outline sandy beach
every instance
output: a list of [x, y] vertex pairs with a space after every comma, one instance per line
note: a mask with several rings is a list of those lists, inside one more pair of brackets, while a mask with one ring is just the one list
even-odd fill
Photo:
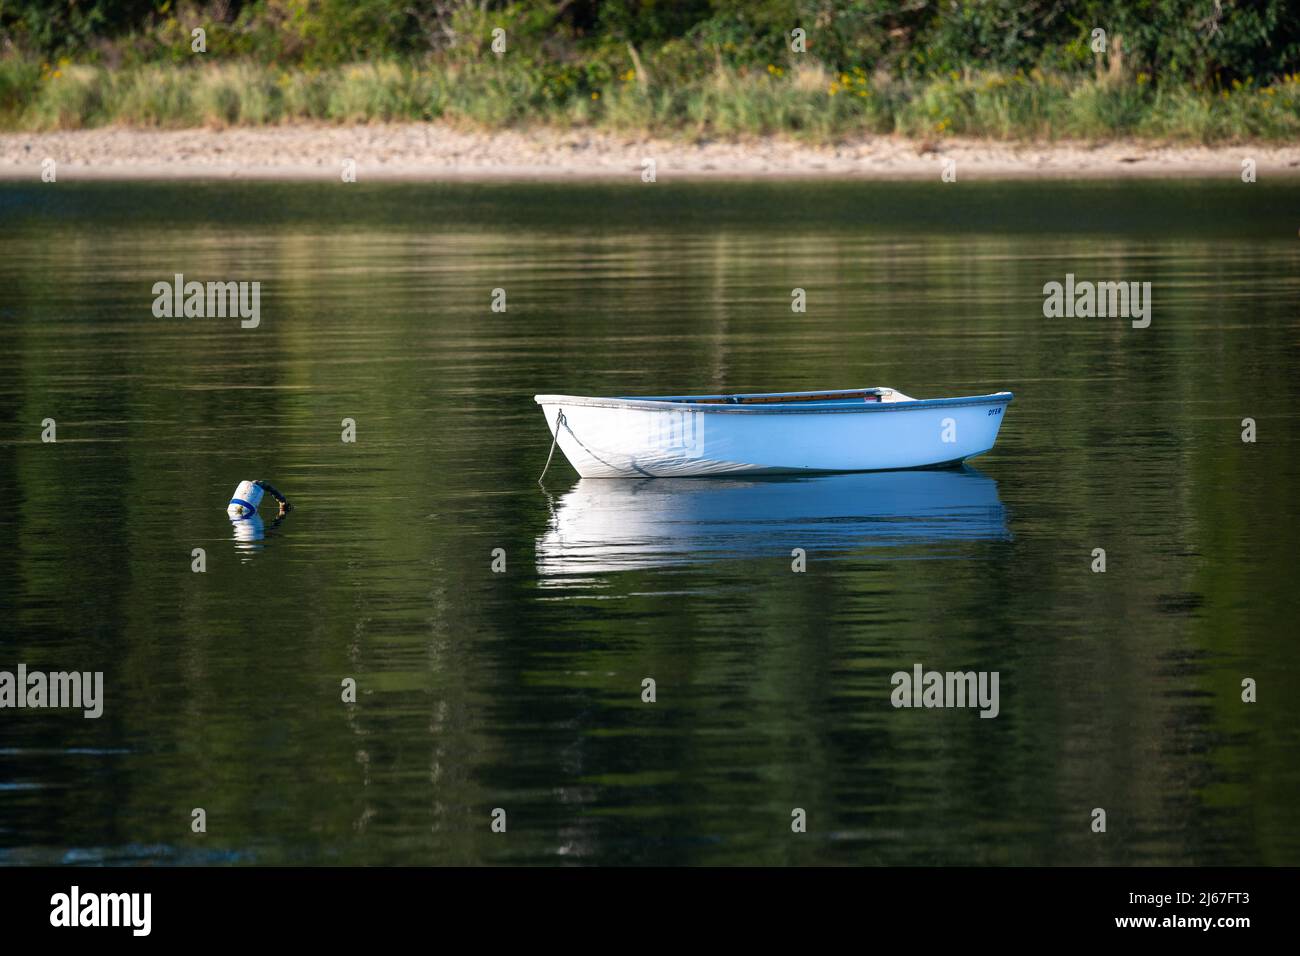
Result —
[[744, 179], [819, 178], [890, 180], [941, 178], [947, 160], [954, 161], [955, 179], [1241, 177], [1243, 159], [1255, 160], [1257, 177], [1300, 176], [1300, 145], [1178, 146], [1129, 141], [1102, 143], [1011, 143], [953, 139], [919, 142], [890, 137], [865, 137], [827, 147], [767, 136], [743, 141], [662, 139], [589, 130], [471, 131], [432, 122], [387, 125], [250, 127], [225, 129], [155, 130], [117, 128], [31, 133], [0, 133], [0, 179], [39, 181], [45, 159], [54, 159], [57, 181], [169, 179], [340, 180], [347, 160], [354, 160], [356, 181], [521, 180], [641, 180], [644, 160], [653, 159], [656, 181], [717, 178]]

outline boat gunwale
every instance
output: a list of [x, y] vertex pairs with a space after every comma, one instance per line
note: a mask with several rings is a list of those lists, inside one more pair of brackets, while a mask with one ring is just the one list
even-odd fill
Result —
[[[636, 409], [651, 411], [693, 411], [728, 414], [850, 414], [909, 411], [929, 408], [1010, 403], [1015, 396], [1009, 390], [983, 395], [890, 402], [864, 402], [845, 405], [834, 405], [805, 402], [755, 404], [701, 403], [690, 399], [714, 399], [732, 397], [725, 395], [706, 395], [620, 398], [550, 394], [534, 394], [534, 401], [541, 406], [579, 406]], [[824, 390], [810, 392], [738, 394], [734, 397], [792, 397], [813, 394], [834, 394], [838, 391], [848, 394], [860, 395], [864, 389]]]

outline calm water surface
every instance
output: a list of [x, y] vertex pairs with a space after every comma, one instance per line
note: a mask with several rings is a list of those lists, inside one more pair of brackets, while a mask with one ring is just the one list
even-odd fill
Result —
[[[104, 717], [62, 711], [0, 711], [0, 862], [887, 864], [1300, 864], [1300, 691], [1296, 663], [1296, 481], [1300, 466], [1300, 183], [1242, 185], [1226, 183], [576, 186], [0, 185], [0, 608], [0, 668], [104, 671]], [[537, 487], [550, 440], [533, 393], [616, 394], [807, 389], [884, 384], [921, 397], [1014, 390], [997, 448], [962, 471], [753, 481], [580, 482], [561, 458]], [[1042, 285], [1066, 276], [1153, 283], [1152, 324], [1042, 317]], [[245, 331], [235, 319], [155, 319], [152, 286], [178, 272], [190, 279], [261, 281], [261, 326]], [[1000, 672], [1000, 715], [890, 707], [891, 673], [925, 668]], [[298, 509], [260, 537], [231, 527], [223, 507], [239, 480], [264, 476], [286, 491]], [[789, 832], [793, 807], [807, 810], [808, 833]], [[1257, 680], [1259, 703], [1241, 703], [1242, 678]], [[206, 809], [208, 833], [190, 832], [192, 808]], [[807, 289], [808, 313], [791, 313], [793, 288]], [[1089, 831], [1094, 807], [1107, 809], [1107, 833]], [[488, 829], [496, 807], [508, 811], [506, 835]], [[1241, 442], [1242, 418], [1257, 420], [1258, 441]], [[359, 685], [356, 705], [339, 701], [346, 677]], [[493, 288], [507, 290], [507, 312], [489, 310]], [[191, 572], [192, 548], [206, 549], [207, 572]], [[57, 444], [40, 441], [44, 418], [57, 421]], [[641, 702], [644, 677], [657, 681], [657, 703]], [[1106, 549], [1107, 573], [1092, 573], [1093, 549]], [[808, 570], [793, 574], [791, 549], [803, 547]], [[342, 419], [356, 421], [356, 443], [340, 441]]]

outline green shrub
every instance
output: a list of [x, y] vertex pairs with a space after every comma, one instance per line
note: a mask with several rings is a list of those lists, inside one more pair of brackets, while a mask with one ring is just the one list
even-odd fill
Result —
[[645, 83], [628, 60], [558, 63], [536, 58], [493, 58], [418, 63], [383, 61], [322, 69], [278, 69], [248, 61], [191, 60], [177, 65], [152, 64], [115, 70], [83, 65], [40, 65], [18, 58], [0, 59], [0, 122], [10, 128], [78, 128], [113, 123], [150, 127], [259, 125], [292, 121], [355, 123], [448, 119], [493, 128], [539, 124], [600, 127], [692, 136], [783, 134], [823, 143], [866, 133], [896, 133], [926, 139], [954, 135], [1017, 139], [1141, 137], [1205, 143], [1259, 140], [1295, 141], [1300, 135], [1300, 72], [1265, 86], [1237, 80], [1225, 90], [1155, 83], [1143, 72], [1096, 79], [1041, 71], [954, 72], [923, 79], [870, 74], [860, 66], [836, 72], [809, 58], [790, 68], [775, 63], [740, 69], [721, 64], [688, 79], [666, 75], [661, 61], [650, 64]]

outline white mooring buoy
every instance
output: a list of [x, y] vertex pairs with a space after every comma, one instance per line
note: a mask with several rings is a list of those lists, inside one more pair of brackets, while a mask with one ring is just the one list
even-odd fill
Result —
[[233, 519], [244, 518], [256, 514], [264, 494], [270, 494], [279, 504], [280, 515], [286, 513], [291, 507], [285, 496], [267, 482], [260, 480], [244, 480], [238, 485], [228, 504], [227, 513]]

